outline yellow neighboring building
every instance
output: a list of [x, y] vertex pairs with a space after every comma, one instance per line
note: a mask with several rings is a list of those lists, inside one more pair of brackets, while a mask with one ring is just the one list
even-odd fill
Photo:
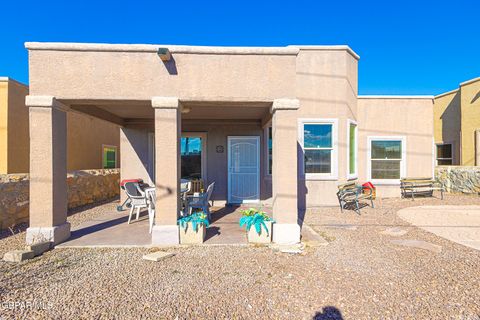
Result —
[[461, 83], [458, 89], [441, 94], [436, 96], [434, 100], [434, 136], [436, 147], [436, 165], [458, 165], [469, 166], [480, 165], [480, 77]]
[[[119, 145], [120, 127], [111, 123], [78, 113], [67, 112], [67, 171], [90, 169], [113, 168], [119, 167]], [[28, 86], [12, 79], [5, 77], [0, 77], [0, 174], [17, 173], [27, 173], [29, 169], [29, 114], [28, 109], [25, 105], [25, 98], [28, 94]]]

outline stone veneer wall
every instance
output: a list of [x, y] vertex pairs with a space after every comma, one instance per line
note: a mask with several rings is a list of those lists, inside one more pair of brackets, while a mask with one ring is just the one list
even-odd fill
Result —
[[435, 168], [435, 178], [445, 186], [448, 192], [455, 193], [461, 193], [476, 194], [480, 193], [480, 167], [470, 166], [439, 166]]
[[[113, 198], [119, 196], [119, 183], [120, 175], [118, 169], [101, 169], [97, 170], [83, 170], [71, 172], [67, 174], [68, 198], [68, 209]], [[5, 174], [0, 176], [0, 229], [5, 229], [23, 222], [28, 222], [29, 216], [29, 178], [28, 174]]]

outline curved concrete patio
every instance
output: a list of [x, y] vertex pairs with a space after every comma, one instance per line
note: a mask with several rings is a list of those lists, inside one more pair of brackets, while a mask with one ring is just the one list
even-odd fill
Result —
[[398, 216], [409, 223], [434, 234], [449, 240], [475, 249], [480, 250], [480, 206], [475, 205], [469, 206], [455, 206], [443, 205], [441, 206], [425, 206], [413, 207], [402, 209], [397, 212]]

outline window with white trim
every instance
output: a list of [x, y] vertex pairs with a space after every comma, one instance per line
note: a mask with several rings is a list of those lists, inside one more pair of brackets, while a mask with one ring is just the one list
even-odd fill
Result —
[[349, 119], [347, 123], [348, 125], [348, 154], [347, 152], [348, 166], [347, 176], [349, 179], [358, 177], [357, 166], [357, 123]]
[[306, 178], [332, 179], [336, 179], [337, 175], [337, 143], [336, 139], [337, 121], [336, 119], [314, 120], [307, 119], [301, 121], [301, 126], [299, 126], [301, 137], [300, 141], [302, 145], [304, 157], [303, 162], [303, 167]]
[[272, 174], [272, 155], [273, 145], [272, 132], [272, 128], [271, 126], [267, 128], [267, 157], [268, 155], [267, 164], [267, 174], [270, 175]]
[[436, 147], [436, 155], [437, 165], [452, 165], [453, 163], [452, 148], [452, 144], [448, 144], [447, 143], [443, 144], [437, 144]]
[[406, 155], [405, 144], [405, 139], [402, 137], [369, 137], [369, 179], [376, 181], [394, 182], [398, 182], [400, 178], [405, 177], [405, 159]]

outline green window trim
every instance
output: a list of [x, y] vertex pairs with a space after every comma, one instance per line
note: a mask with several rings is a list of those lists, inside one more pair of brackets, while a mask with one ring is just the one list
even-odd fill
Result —
[[348, 149], [349, 155], [349, 170], [348, 172], [350, 176], [354, 176], [357, 175], [357, 124], [353, 122], [349, 122], [349, 151]]
[[103, 146], [103, 151], [102, 162], [103, 169], [110, 169], [117, 168], [117, 147], [113, 146]]

